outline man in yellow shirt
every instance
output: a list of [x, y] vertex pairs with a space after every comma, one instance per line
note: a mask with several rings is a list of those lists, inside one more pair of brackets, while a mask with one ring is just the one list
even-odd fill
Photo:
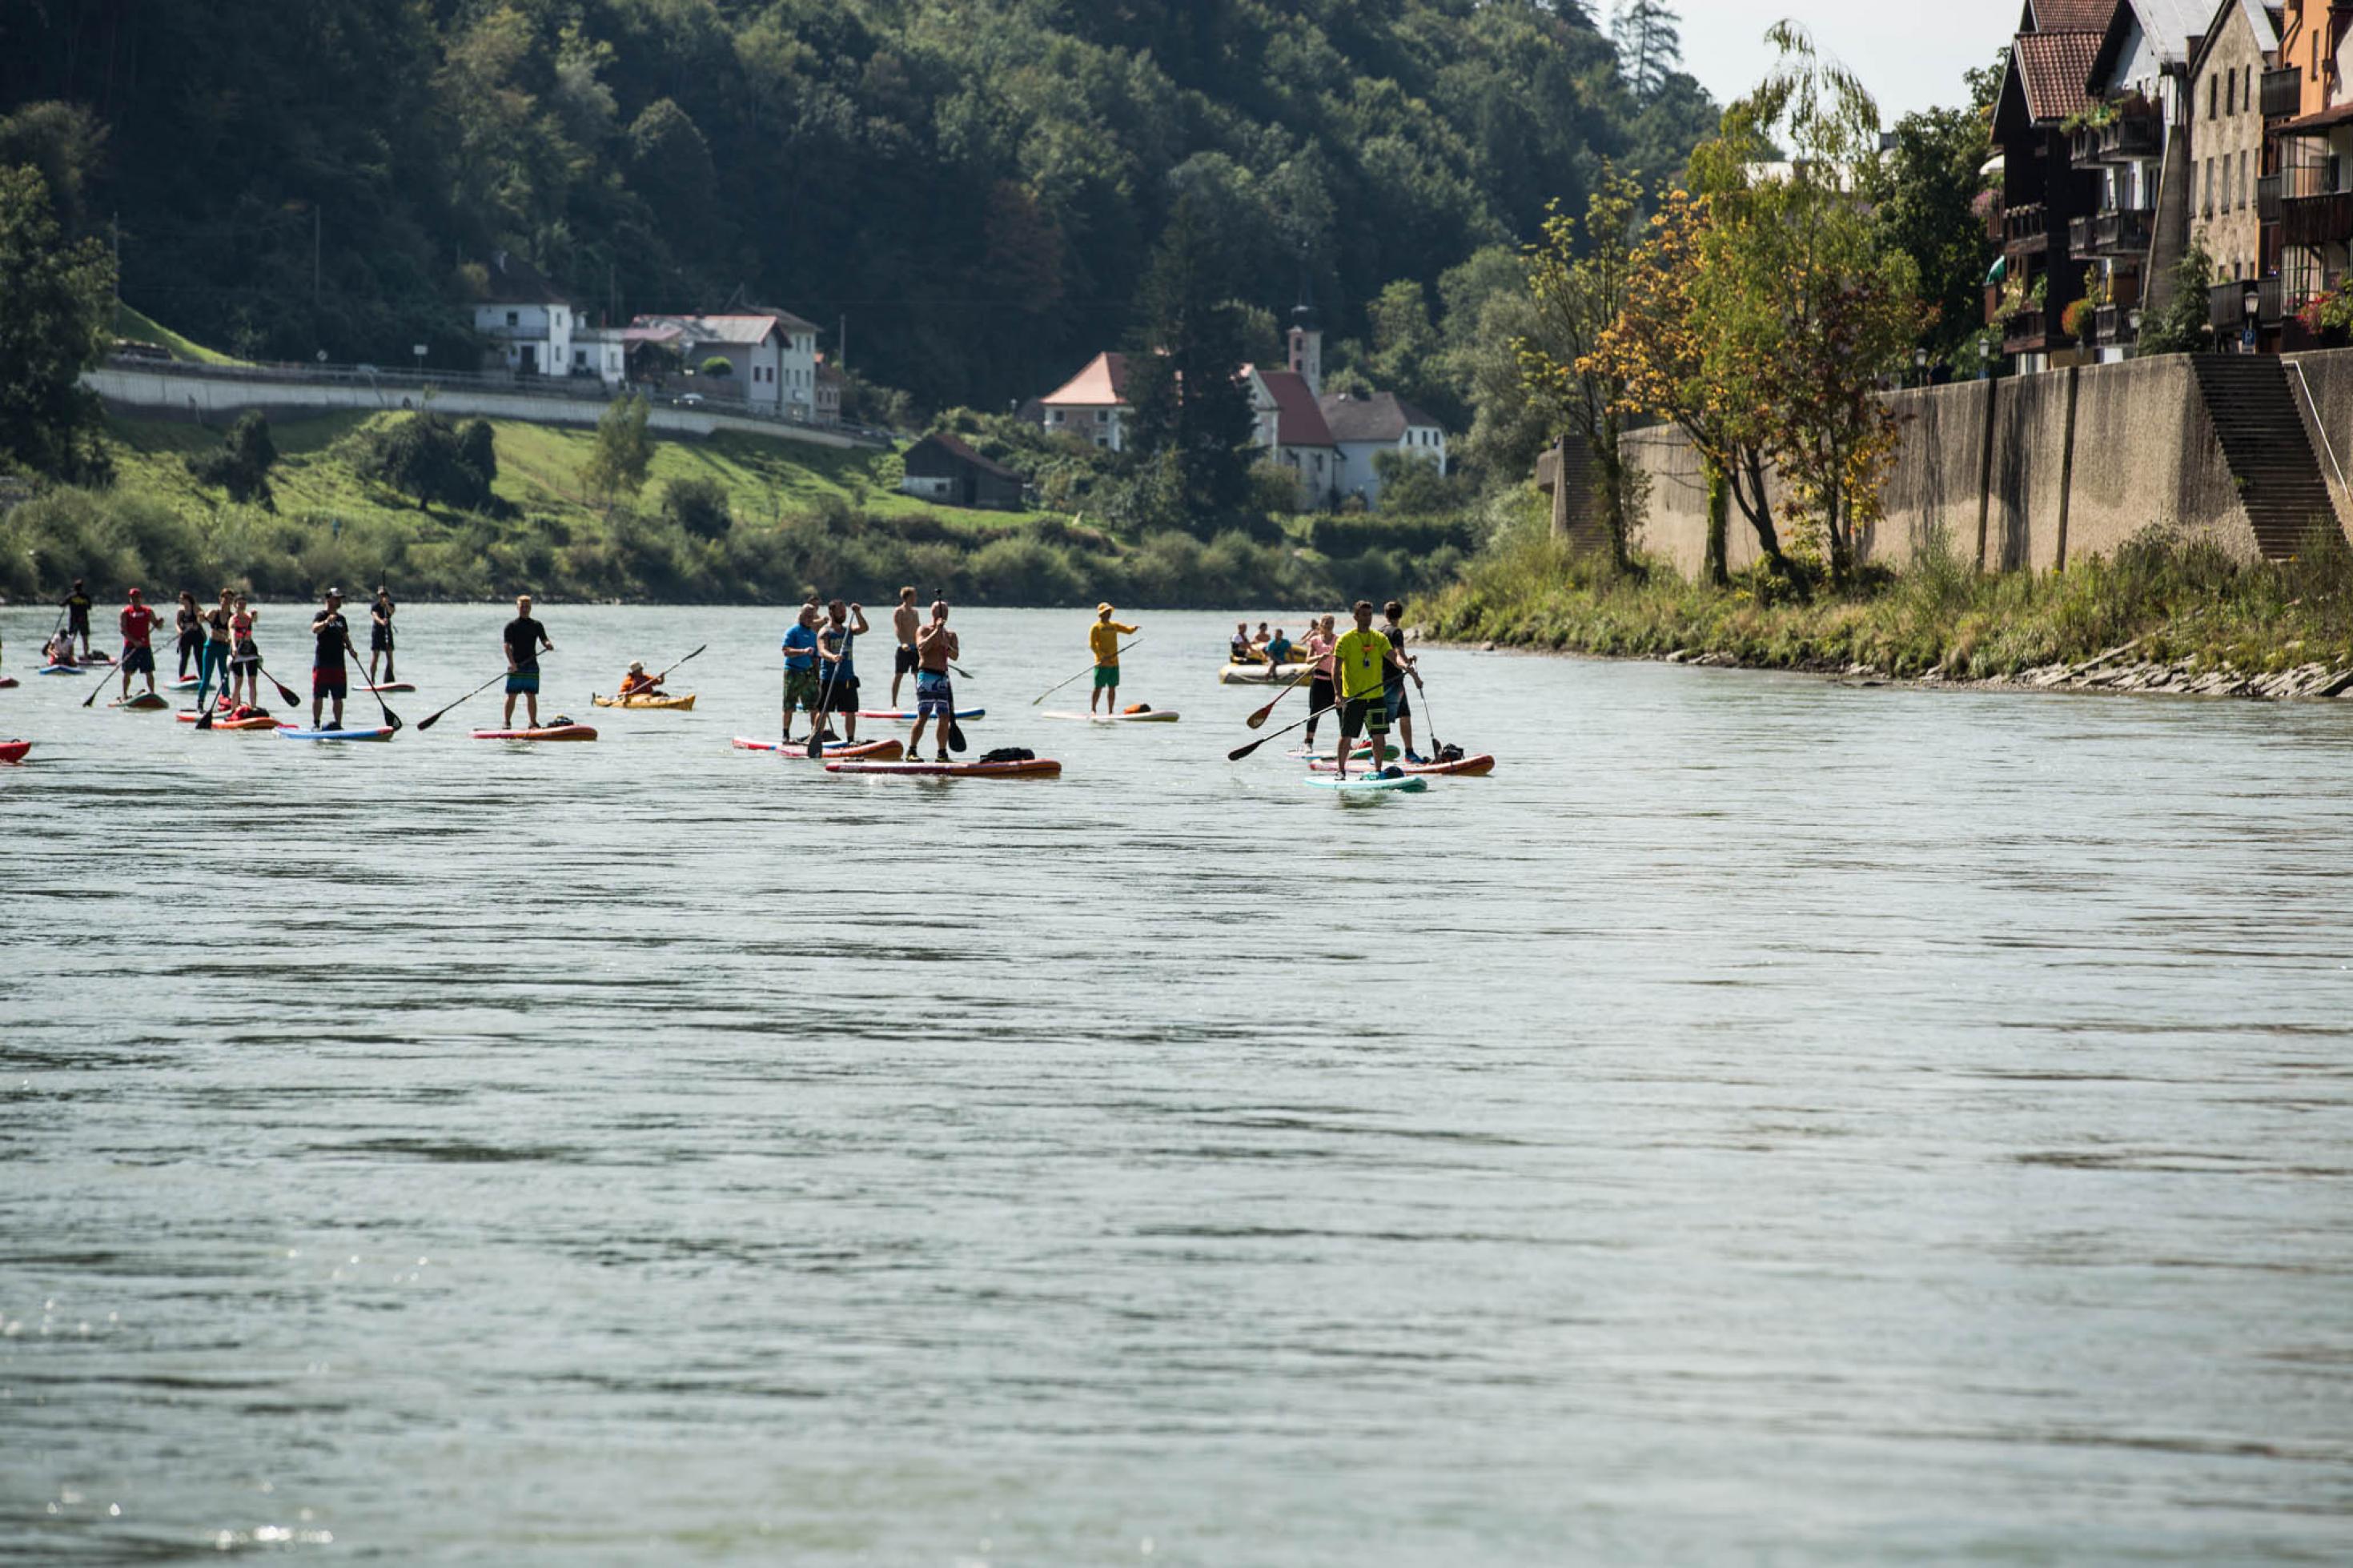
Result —
[[1384, 668], [1391, 646], [1388, 638], [1371, 628], [1373, 607], [1368, 601], [1358, 600], [1352, 608], [1356, 627], [1340, 637], [1334, 651], [1340, 711], [1336, 773], [1345, 781], [1350, 751], [1359, 732], [1368, 730], [1372, 751], [1371, 767], [1377, 774], [1381, 769], [1388, 721], [1385, 696]]
[[1113, 620], [1114, 606], [1107, 602], [1098, 605], [1098, 621], [1090, 628], [1089, 639], [1095, 664], [1089, 712], [1094, 713], [1098, 700], [1107, 700], [1103, 711], [1117, 714], [1116, 695], [1120, 674], [1119, 658], [1121, 636], [1136, 634], [1140, 627]]

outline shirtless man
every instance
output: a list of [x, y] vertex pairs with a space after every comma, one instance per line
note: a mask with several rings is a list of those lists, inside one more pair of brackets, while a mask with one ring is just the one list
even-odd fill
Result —
[[951, 660], [960, 658], [959, 636], [946, 627], [949, 608], [944, 598], [932, 604], [930, 622], [917, 634], [918, 668], [916, 684], [917, 715], [907, 754], [911, 761], [918, 757], [927, 721], [936, 716], [936, 762], [949, 763], [955, 699], [948, 667]]
[[899, 602], [892, 616], [896, 645], [890, 705], [894, 710], [899, 708], [902, 682], [906, 675], [919, 670], [918, 643], [921, 620], [915, 606], [917, 590], [913, 586], [904, 586], [899, 592]]

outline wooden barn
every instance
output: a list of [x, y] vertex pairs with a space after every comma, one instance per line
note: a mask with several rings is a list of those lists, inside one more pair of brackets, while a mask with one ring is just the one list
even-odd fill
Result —
[[904, 455], [904, 477], [901, 487], [905, 493], [950, 505], [996, 509], [1018, 509], [1023, 503], [1025, 482], [1020, 475], [982, 456], [955, 435], [935, 431], [910, 447]]

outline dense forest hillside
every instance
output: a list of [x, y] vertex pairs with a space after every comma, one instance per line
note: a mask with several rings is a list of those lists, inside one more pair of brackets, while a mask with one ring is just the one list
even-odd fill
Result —
[[1362, 332], [1383, 286], [1405, 279], [1428, 289], [1482, 247], [1532, 238], [1551, 198], [1577, 208], [1605, 158], [1654, 176], [1675, 169], [1715, 112], [1690, 78], [1638, 57], [1630, 66], [1574, 0], [40, 0], [0, 6], [0, 112], [52, 100], [82, 108], [18, 125], [78, 227], [118, 242], [123, 300], [198, 338], [254, 356], [400, 362], [421, 341], [448, 366], [471, 360], [459, 313], [469, 268], [501, 247], [529, 257], [599, 313], [776, 304], [847, 332], [850, 368], [930, 405], [995, 407], [1045, 388], [1127, 331], [1148, 254], [1179, 194], [1204, 195], [1230, 297], [1279, 311], [1309, 288], [1337, 338]]

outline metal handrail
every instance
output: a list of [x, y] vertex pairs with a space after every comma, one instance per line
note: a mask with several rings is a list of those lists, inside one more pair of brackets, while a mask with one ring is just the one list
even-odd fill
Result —
[[2353, 487], [2348, 487], [2344, 471], [2338, 462], [2315, 397], [2309, 386], [2308, 377], [2300, 360], [2291, 360], [2313, 417], [2315, 428], [2320, 437], [2324, 451], [2327, 456], [2340, 489], [2353, 496]]

